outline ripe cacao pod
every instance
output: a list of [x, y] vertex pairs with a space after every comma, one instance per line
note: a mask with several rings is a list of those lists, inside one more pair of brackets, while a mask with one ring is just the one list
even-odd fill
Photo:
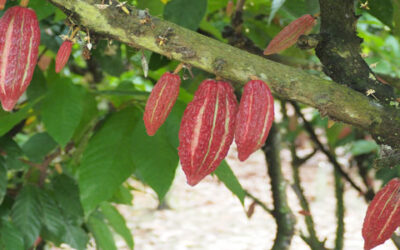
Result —
[[266, 83], [260, 80], [250, 80], [244, 87], [236, 120], [235, 139], [238, 149], [238, 157], [240, 161], [244, 161], [255, 151], [262, 147], [266, 140], [274, 119], [274, 100], [270, 90]]
[[0, 0], [0, 10], [3, 10], [5, 6], [6, 2], [6, 0]]
[[162, 124], [164, 123], [172, 109], [172, 108], [175, 103], [178, 96], [181, 80], [179, 75], [166, 72], [162, 76], [158, 81], [154, 87], [147, 101], [145, 108], [144, 117], [143, 117], [146, 129], [148, 135], [153, 136]]
[[180, 144], [178, 148], [181, 164], [189, 185], [193, 186], [200, 182], [201, 180], [216, 169], [227, 154], [234, 137], [234, 130], [237, 107], [237, 101], [232, 88], [228, 82], [218, 81], [208, 79], [202, 82], [195, 94], [193, 100], [188, 104], [183, 116], [179, 133], [179, 140]]
[[61, 45], [58, 51], [56, 56], [55, 67], [56, 72], [59, 73], [64, 67], [68, 61], [72, 50], [73, 42], [69, 40], [65, 40]]
[[391, 237], [394, 232], [400, 225], [400, 178], [394, 178], [379, 191], [375, 196], [369, 206], [363, 224], [362, 235], [364, 239], [364, 249], [369, 250], [383, 243]]
[[35, 12], [31, 9], [19, 6], [16, 6], [8, 9], [0, 20], [0, 99], [4, 110], [11, 111], [20, 97], [28, 86], [32, 78], [38, 55], [38, 49], [40, 42], [40, 31], [38, 21]]
[[280, 52], [290, 47], [295, 44], [300, 36], [307, 33], [314, 27], [316, 23], [316, 19], [311, 15], [307, 14], [297, 19], [292, 22], [276, 35], [271, 41], [265, 50], [263, 55], [268, 55]]

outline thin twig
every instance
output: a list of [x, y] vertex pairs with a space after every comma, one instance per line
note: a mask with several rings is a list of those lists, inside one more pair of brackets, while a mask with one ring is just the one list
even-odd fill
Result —
[[310, 123], [307, 120], [302, 113], [298, 104], [292, 101], [290, 101], [295, 110], [297, 115], [303, 120], [304, 126], [304, 127], [310, 136], [312, 140], [321, 151], [325, 154], [328, 159], [332, 164], [337, 171], [347, 180], [352, 187], [362, 194], [364, 194], [363, 190], [358, 186], [342, 168], [340, 164], [337, 162], [336, 157], [331, 154], [324, 146], [319, 139], [315, 133], [314, 129]]
[[250, 198], [258, 205], [264, 210], [270, 214], [273, 215], [273, 210], [269, 209], [263, 202], [253, 195], [246, 190], [243, 191], [245, 191], [245, 195]]

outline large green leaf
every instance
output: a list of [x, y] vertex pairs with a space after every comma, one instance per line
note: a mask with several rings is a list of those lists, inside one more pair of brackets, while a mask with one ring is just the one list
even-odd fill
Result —
[[110, 200], [110, 202], [113, 202], [119, 204], [132, 205], [133, 197], [133, 196], [129, 189], [123, 185], [121, 185]]
[[136, 142], [133, 146], [132, 156], [136, 167], [137, 166], [136, 174], [156, 192], [160, 200], [162, 200], [169, 189], [172, 183], [179, 160], [176, 148], [171, 145], [169, 141], [167, 132], [164, 127], [160, 128], [154, 136], [148, 136], [145, 129], [144, 123], [141, 121], [137, 126], [134, 132], [134, 135]]
[[159, 0], [137, 0], [137, 7], [142, 10], [147, 9], [148, 9], [151, 15], [154, 16], [162, 16], [164, 8], [164, 4]]
[[242, 187], [238, 180], [229, 166], [224, 159], [219, 166], [214, 172], [214, 173], [218, 178], [219, 180], [223, 182], [228, 189], [235, 195], [236, 195], [242, 204], [244, 204], [244, 199], [246, 195], [245, 191]]
[[207, 0], [173, 0], [168, 2], [164, 9], [164, 19], [175, 23], [179, 25], [192, 30], [196, 30], [199, 26], [199, 25], [205, 14], [207, 9]]
[[368, 8], [369, 6], [368, 12], [375, 16], [376, 17], [385, 24], [389, 26], [389, 27], [393, 27], [393, 22], [392, 24], [393, 18], [393, 8], [392, 1], [390, 0], [369, 0], [368, 3]]
[[31, 247], [39, 235], [41, 228], [41, 208], [39, 199], [40, 191], [37, 187], [29, 185], [25, 185], [18, 195], [14, 204], [12, 208], [11, 214], [12, 220], [14, 224], [19, 230], [23, 236], [26, 248]]
[[56, 9], [54, 5], [50, 4], [48, 1], [42, 0], [36, 0], [34, 1], [30, 1], [29, 3], [29, 7], [35, 10], [38, 20], [41, 20], [53, 14]]
[[62, 209], [65, 216], [67, 220], [71, 221], [75, 225], [80, 225], [83, 221], [83, 210], [82, 206], [80, 202], [79, 189], [77, 184], [75, 180], [67, 175], [61, 174], [62, 175], [57, 175], [51, 180], [54, 197]]
[[79, 172], [79, 186], [81, 194], [81, 200], [84, 208], [85, 214], [89, 214], [93, 209], [103, 201], [110, 199], [120, 186], [133, 172], [135, 168], [132, 156], [134, 144], [137, 144], [137, 138], [133, 138], [133, 132], [136, 124], [141, 117], [141, 113], [133, 108], [126, 108], [108, 118], [103, 126], [91, 139], [84, 153]]
[[22, 146], [22, 149], [27, 157], [33, 162], [37, 162], [35, 163], [41, 162], [45, 159], [43, 158], [54, 149], [56, 148], [57, 144], [53, 139], [51, 136], [50, 136], [45, 132], [41, 133], [34, 134], [31, 138], [30, 136], [29, 140]]
[[74, 86], [70, 80], [66, 78], [60, 78], [54, 80], [49, 86], [49, 90], [43, 101], [41, 111], [43, 122], [48, 132], [54, 139], [57, 142], [64, 147], [70, 140], [81, 120], [83, 113], [83, 108], [82, 108], [84, 96], [77, 86]]
[[[46, 190], [42, 190], [40, 197], [41, 204], [43, 212], [42, 215], [42, 219], [43, 225], [45, 229], [42, 233], [42, 237], [47, 240], [50, 240], [57, 244], [65, 243], [76, 249], [82, 250], [86, 249], [86, 245], [89, 240], [87, 234], [80, 226], [75, 225], [75, 223], [69, 219], [68, 213], [65, 212], [66, 209], [58, 204], [51, 193]], [[63, 194], [66, 196], [68, 194]]]
[[107, 220], [109, 224], [114, 230], [116, 232], [123, 237], [130, 249], [134, 249], [134, 243], [132, 234], [128, 227], [127, 228], [126, 222], [124, 218], [114, 206], [107, 202], [103, 202], [101, 205], [101, 210], [104, 216]]
[[6, 193], [7, 185], [7, 170], [5, 166], [3, 161], [0, 161], [0, 204], [2, 203]]
[[89, 218], [87, 223], [89, 228], [93, 235], [95, 240], [97, 249], [106, 250], [117, 250], [113, 236], [108, 226], [104, 221], [101, 214], [98, 212], [94, 212]]
[[2, 220], [0, 224], [1, 225], [0, 232], [0, 249], [9, 250], [23, 250], [25, 249], [24, 244], [24, 240], [22, 235], [18, 229], [10, 222], [7, 220]]

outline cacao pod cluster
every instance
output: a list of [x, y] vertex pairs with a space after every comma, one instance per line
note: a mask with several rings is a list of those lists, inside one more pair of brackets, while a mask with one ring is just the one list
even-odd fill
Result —
[[[193, 186], [197, 184], [204, 178], [215, 170], [226, 156], [234, 138], [238, 147], [239, 160], [244, 161], [254, 152], [263, 146], [266, 140], [274, 118], [274, 104], [271, 92], [266, 83], [260, 80], [252, 80], [244, 86], [242, 98], [239, 107], [232, 86], [227, 82], [208, 79], [202, 82], [195, 93], [192, 101], [187, 105], [182, 118], [179, 133], [179, 143], [178, 152], [181, 164], [189, 185]], [[180, 78], [177, 74], [165, 73], [156, 84], [149, 97], [144, 111], [144, 121], [148, 135], [153, 136], [167, 118], [178, 96], [180, 83]]]

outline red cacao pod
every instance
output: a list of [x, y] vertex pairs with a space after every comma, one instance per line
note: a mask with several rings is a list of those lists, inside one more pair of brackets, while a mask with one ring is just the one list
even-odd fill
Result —
[[158, 81], [154, 87], [147, 101], [144, 114], [144, 117], [143, 117], [146, 129], [148, 135], [153, 136], [159, 128], [165, 121], [177, 99], [179, 93], [179, 89], [181, 81], [179, 75], [166, 72], [162, 76]]
[[0, 20], [0, 99], [4, 110], [11, 111], [20, 97], [28, 86], [32, 78], [38, 55], [38, 49], [40, 42], [40, 31], [38, 21], [34, 11], [24, 7], [16, 6], [8, 9]]
[[250, 80], [244, 87], [236, 120], [235, 139], [238, 149], [238, 158], [242, 161], [246, 160], [252, 153], [260, 148], [265, 142], [273, 122], [274, 118], [274, 100], [270, 90], [267, 84], [260, 80]]
[[394, 178], [377, 193], [369, 206], [364, 220], [362, 232], [364, 240], [364, 249], [369, 250], [383, 243], [392, 236], [394, 232], [400, 225], [400, 178]]
[[234, 137], [234, 130], [237, 107], [237, 101], [232, 88], [229, 83], [221, 81], [209, 80], [204, 80], [201, 84], [196, 92], [192, 101], [188, 104], [183, 116], [179, 133], [179, 138], [180, 144], [178, 148], [182, 168], [186, 175], [188, 184], [193, 186], [200, 182], [201, 180], [216, 169], [227, 154]]
[[5, 6], [6, 2], [6, 0], [0, 0], [0, 10], [3, 10]]
[[307, 14], [297, 19], [292, 22], [276, 35], [271, 41], [265, 50], [263, 55], [268, 55], [280, 52], [290, 47], [295, 44], [300, 36], [310, 31], [314, 27], [316, 23], [316, 19], [311, 15]]
[[72, 50], [73, 42], [69, 40], [65, 40], [61, 45], [58, 51], [56, 56], [55, 67], [56, 72], [59, 73], [64, 67], [68, 61]]

